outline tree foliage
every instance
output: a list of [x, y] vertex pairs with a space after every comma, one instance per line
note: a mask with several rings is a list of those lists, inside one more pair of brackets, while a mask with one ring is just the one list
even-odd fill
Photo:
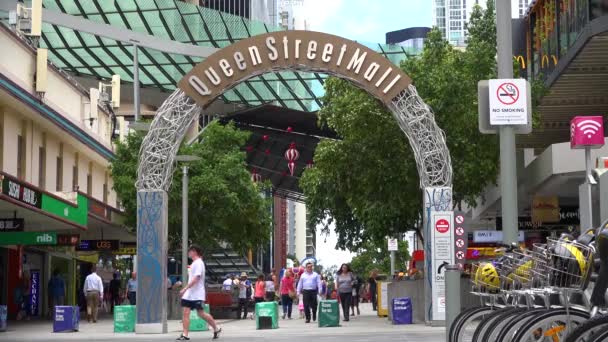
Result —
[[[300, 184], [306, 196], [310, 225], [324, 224], [326, 231], [333, 222], [338, 238], [338, 247], [356, 250], [369, 241], [380, 246], [386, 237], [419, 227], [421, 216], [421, 193], [416, 165], [410, 146], [392, 116], [380, 102], [343, 80], [329, 79], [325, 84], [324, 105], [319, 112], [319, 123], [337, 131], [342, 140], [323, 140], [315, 151], [315, 167], [305, 172]], [[455, 49], [444, 40], [437, 29], [430, 31], [421, 55], [402, 62], [401, 67], [413, 80], [421, 96], [433, 110], [439, 126], [445, 130], [448, 147], [451, 153], [454, 178], [453, 190], [455, 203], [474, 203], [487, 184], [495, 182], [498, 170], [497, 137], [493, 135], [483, 135], [478, 132], [477, 82], [494, 77], [496, 70], [496, 44], [494, 4], [488, 0], [488, 11], [483, 11], [477, 6], [472, 14], [468, 28], [469, 32], [468, 47], [465, 51]]]
[[[245, 153], [240, 150], [248, 140], [249, 133], [236, 129], [232, 123], [224, 126], [213, 121], [206, 129], [202, 136], [202, 143], [196, 143], [188, 147], [182, 146], [178, 153], [199, 156], [201, 160], [188, 163], [189, 185], [189, 239], [208, 248], [212, 248], [223, 242], [229, 243], [235, 250], [242, 251], [255, 247], [266, 241], [271, 229], [271, 200], [262, 195], [269, 187], [265, 184], [256, 184], [251, 181], [245, 162]], [[125, 208], [129, 226], [136, 227], [136, 190], [134, 186], [137, 172], [138, 155], [143, 138], [142, 134], [136, 133], [128, 136], [124, 143], [119, 143], [116, 154], [116, 159], [112, 162], [111, 169], [115, 189]], [[182, 169], [177, 167], [174, 172], [173, 182], [169, 194], [169, 242], [176, 247], [181, 244]]]
[[[390, 275], [390, 253], [386, 242], [378, 245], [371, 243], [365, 243], [356, 256], [352, 260], [350, 265], [354, 273], [365, 279], [374, 270], [378, 271], [381, 274], [385, 274]], [[398, 251], [395, 252], [395, 271], [406, 271], [406, 262], [411, 259], [408, 249], [408, 243], [405, 241], [399, 241]]]

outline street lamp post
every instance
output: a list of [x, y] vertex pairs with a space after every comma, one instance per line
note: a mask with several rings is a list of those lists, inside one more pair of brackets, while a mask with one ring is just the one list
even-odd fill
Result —
[[188, 251], [189, 246], [188, 245], [189, 238], [188, 237], [188, 167], [187, 162], [191, 162], [200, 160], [200, 157], [189, 155], [179, 155], [175, 157], [176, 161], [185, 163], [182, 166], [182, 177], [183, 175], [182, 184], [182, 277], [182, 283], [186, 283], [187, 279]]

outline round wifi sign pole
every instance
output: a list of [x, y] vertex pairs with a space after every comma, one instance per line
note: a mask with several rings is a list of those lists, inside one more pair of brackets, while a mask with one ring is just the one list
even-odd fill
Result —
[[585, 183], [579, 187], [580, 229], [592, 226], [592, 190], [591, 186], [592, 174], [591, 149], [601, 148], [604, 144], [604, 137], [603, 116], [577, 116], [572, 119], [570, 125], [570, 140], [572, 149], [585, 149], [585, 160], [586, 172]]

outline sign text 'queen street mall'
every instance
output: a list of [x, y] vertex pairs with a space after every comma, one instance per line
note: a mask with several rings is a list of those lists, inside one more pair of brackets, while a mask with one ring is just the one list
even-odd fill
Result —
[[353, 41], [319, 32], [307, 31], [279, 31], [250, 38], [228, 46], [211, 55], [204, 64], [196, 67], [181, 80], [178, 85], [186, 94], [194, 99], [204, 108], [224, 92], [241, 81], [266, 72], [286, 69], [308, 71], [319, 71], [342, 76], [363, 87], [387, 105], [411, 83], [411, 79], [390, 61], [374, 51]]

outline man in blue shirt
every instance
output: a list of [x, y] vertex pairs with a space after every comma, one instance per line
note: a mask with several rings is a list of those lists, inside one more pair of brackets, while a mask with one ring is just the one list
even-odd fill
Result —
[[54, 315], [55, 306], [59, 306], [64, 305], [65, 293], [65, 282], [60, 276], [59, 270], [55, 269], [51, 278], [48, 283], [48, 286], [51, 302], [50, 301], [51, 313]]
[[305, 265], [307, 271], [301, 275], [297, 287], [297, 295], [302, 294], [303, 298], [306, 323], [310, 323], [311, 317], [311, 309], [312, 311], [312, 317], [313, 321], [316, 321], [317, 307], [317, 294], [321, 294], [322, 286], [321, 278], [318, 273], [314, 272], [313, 267], [313, 263], [311, 261]]

